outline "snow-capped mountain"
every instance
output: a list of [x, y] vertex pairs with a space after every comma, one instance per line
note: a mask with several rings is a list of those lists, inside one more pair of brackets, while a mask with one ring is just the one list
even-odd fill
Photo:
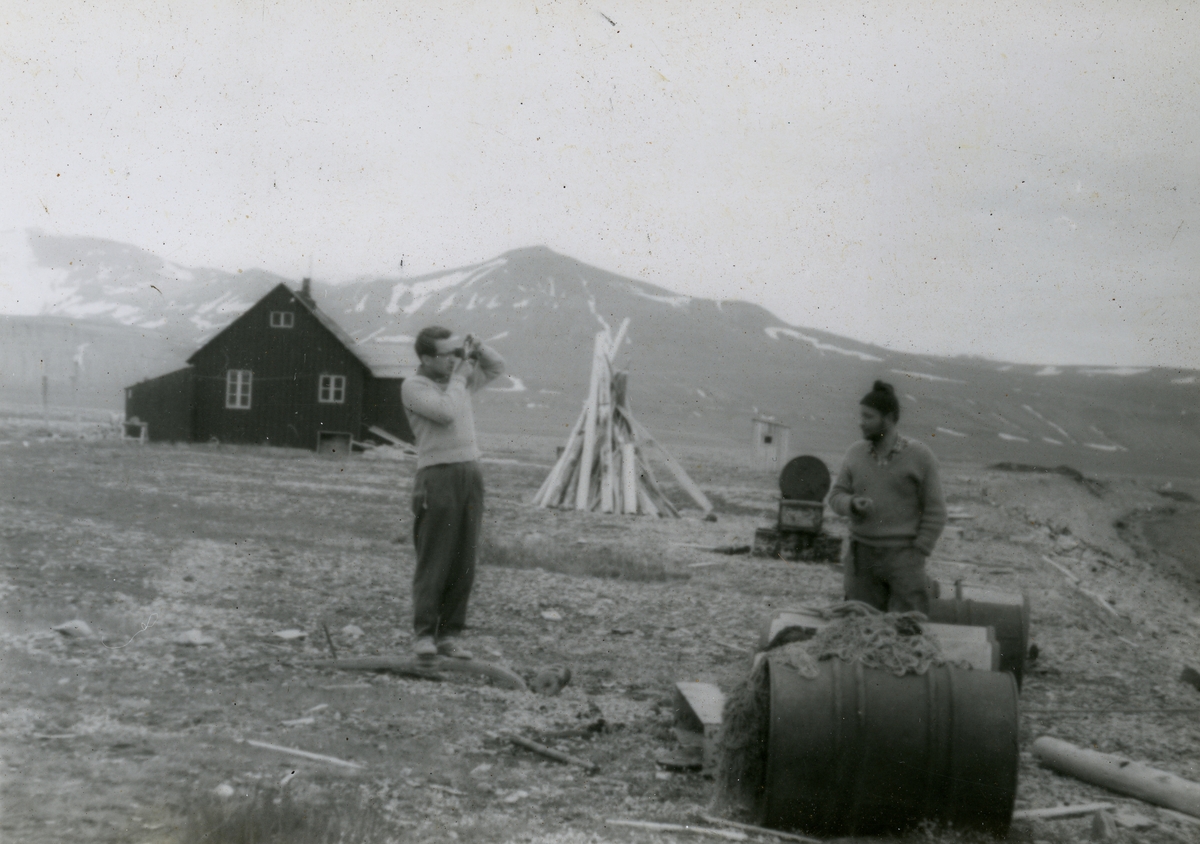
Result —
[[[315, 301], [358, 342], [415, 367], [411, 342], [421, 327], [437, 323], [484, 337], [505, 355], [511, 375], [481, 396], [480, 423], [511, 431], [564, 432], [577, 415], [589, 375], [593, 336], [598, 329], [632, 320], [617, 363], [628, 370], [634, 411], [662, 435], [741, 447], [749, 441], [751, 417], [768, 414], [791, 426], [794, 452], [839, 453], [854, 437], [857, 400], [876, 377], [893, 382], [904, 406], [902, 425], [946, 456], [1171, 473], [1200, 465], [1200, 415], [1196, 414], [1199, 374], [1177, 370], [1012, 365], [977, 359], [924, 357], [900, 353], [815, 330], [787, 325], [762, 308], [748, 303], [693, 298], [593, 267], [541, 246], [516, 250], [475, 265], [409, 278], [371, 278], [340, 285], [314, 284]], [[176, 266], [143, 249], [100, 240], [33, 235], [29, 239], [30, 262], [52, 288], [37, 319], [116, 328], [154, 348], [171, 349], [155, 372], [146, 372], [147, 354], [133, 354], [142, 370], [122, 373], [126, 383], [168, 370], [282, 279], [258, 270], [234, 274]], [[31, 348], [28, 331], [22, 342], [9, 335], [3, 342], [6, 382], [14, 369], [8, 362]], [[107, 341], [89, 339], [92, 356]]]

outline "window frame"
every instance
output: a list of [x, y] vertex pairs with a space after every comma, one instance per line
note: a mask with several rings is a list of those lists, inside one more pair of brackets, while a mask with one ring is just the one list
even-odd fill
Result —
[[270, 311], [269, 324], [271, 328], [289, 329], [294, 328], [295, 322], [295, 311]]
[[322, 373], [318, 379], [318, 404], [333, 404], [338, 405], [346, 403], [346, 395], [347, 379], [345, 375]]
[[252, 370], [244, 369], [229, 369], [226, 374], [225, 409], [249, 410], [252, 406]]

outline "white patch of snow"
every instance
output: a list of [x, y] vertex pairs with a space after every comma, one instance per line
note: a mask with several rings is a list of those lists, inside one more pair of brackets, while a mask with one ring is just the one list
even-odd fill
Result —
[[967, 382], [962, 380], [925, 373], [894, 369], [890, 372], [919, 380], [923, 380], [935, 382], [941, 382], [961, 384], [966, 384]]
[[794, 329], [776, 326], [774, 327], [766, 327], [763, 331], [773, 340], [777, 340], [782, 335], [808, 343], [820, 351], [828, 351], [854, 357], [870, 362], [882, 362], [883, 359], [864, 352], [846, 349], [830, 344], [824, 343], [817, 338], [806, 335]]
[[411, 343], [415, 342], [415, 337], [404, 334], [378, 336], [373, 338], [373, 342], [390, 344], [407, 343]]
[[489, 343], [503, 339], [508, 336], [510, 332], [506, 330], [489, 338], [485, 342]]
[[530, 302], [530, 298], [525, 298], [515, 303], [510, 307], [517, 309], [522, 308], [528, 306]]
[[1105, 375], [1118, 376], [1132, 376], [1142, 374], [1149, 371], [1149, 368], [1126, 367], [1112, 367], [1108, 368], [1089, 368], [1081, 369], [1080, 372], [1089, 376]]
[[562, 391], [543, 388], [538, 390], [539, 394], [558, 395], [562, 394]]
[[1121, 451], [1125, 451], [1129, 450], [1122, 446], [1114, 444], [1084, 443], [1086, 447], [1105, 452], [1111, 453]]
[[913, 403], [919, 403], [916, 397], [911, 394], [905, 394], [906, 398]]
[[952, 436], [962, 438], [967, 438], [967, 434], [943, 427], [937, 427], [935, 431]]
[[354, 307], [354, 312], [362, 312], [364, 311], [370, 294], [365, 294]]
[[542, 408], [548, 407], [549, 405], [532, 402], [530, 402], [526, 404], [527, 409]]
[[458, 294], [457, 293], [453, 293], [440, 303], [435, 313], [441, 313], [453, 306]]
[[156, 273], [161, 277], [181, 281], [190, 281], [194, 280], [194, 273], [188, 270], [170, 262], [164, 262], [163, 267]]
[[494, 309], [500, 307], [500, 303], [497, 296], [492, 296], [490, 300], [487, 303], [486, 308], [489, 310]]
[[479, 297], [479, 293], [473, 293], [470, 299], [465, 307], [465, 310], [474, 310], [476, 302]]
[[627, 285], [630, 291], [643, 298], [653, 301], [670, 305], [677, 308], [685, 307], [691, 302], [692, 297], [681, 295], [668, 296], [653, 294], [638, 288], [635, 284], [631, 283]]
[[432, 297], [428, 295], [415, 298], [415, 299], [407, 305], [397, 310], [406, 315], [411, 315], [419, 311], [424, 304]]
[[697, 387], [696, 391], [698, 395], [702, 398], [707, 398], [706, 394], [702, 389], [698, 388]]
[[1042, 439], [1045, 442], [1052, 445], [1059, 446], [1064, 445], [1061, 441], [1048, 437], [1043, 436]]
[[1037, 376], [1045, 377], [1049, 376], [1055, 376], [1061, 374], [1062, 370], [1054, 366], [1046, 366], [1033, 374]]
[[211, 321], [198, 314], [193, 314], [189, 319], [189, 321], [203, 331], [214, 329], [218, 330], [225, 327], [229, 323], [220, 323]]
[[139, 327], [146, 329], [153, 329], [161, 327], [167, 323], [167, 319], [165, 317], [157, 320], [150, 321], [139, 324]]
[[998, 433], [998, 435], [1002, 440], [1016, 442], [1030, 442], [1026, 438], [1002, 432]]
[[527, 388], [521, 379], [513, 375], [509, 374], [507, 376], [511, 382], [511, 386], [507, 387], [488, 387], [488, 391], [501, 392], [525, 392]]
[[1007, 364], [997, 368], [996, 371], [1001, 372], [1007, 372], [1012, 370], [1012, 364]]
[[1068, 441], [1074, 442], [1073, 438], [1060, 426], [1054, 422], [1047, 419], [1029, 405], [1022, 405], [1023, 408], [1038, 419], [1053, 429]]
[[1197, 380], [1196, 376], [1187, 376], [1178, 378], [1171, 379], [1171, 383], [1185, 385], [1195, 384]]

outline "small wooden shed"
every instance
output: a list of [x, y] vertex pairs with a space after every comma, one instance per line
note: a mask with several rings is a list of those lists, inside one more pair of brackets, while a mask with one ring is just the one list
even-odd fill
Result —
[[754, 464], [756, 468], [779, 470], [787, 460], [790, 452], [790, 428], [775, 420], [756, 416], [753, 420], [753, 434]]

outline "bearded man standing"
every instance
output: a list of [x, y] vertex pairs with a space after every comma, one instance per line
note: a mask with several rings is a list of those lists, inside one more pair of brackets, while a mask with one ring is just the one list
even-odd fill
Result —
[[404, 380], [400, 393], [416, 442], [419, 462], [413, 486], [414, 540], [417, 560], [413, 578], [414, 654], [428, 660], [438, 655], [468, 659], [473, 655], [458, 642], [465, 625], [467, 606], [474, 580], [482, 525], [484, 489], [474, 425], [471, 395], [504, 372], [504, 361], [497, 353], [468, 334], [464, 340], [440, 325], [424, 328], [417, 336], [415, 349], [421, 364], [416, 375]]
[[928, 611], [926, 561], [946, 523], [946, 511], [936, 459], [928, 446], [903, 436], [896, 430], [901, 409], [892, 385], [878, 380], [860, 402], [860, 429], [864, 439], [849, 448], [828, 502], [836, 513], [850, 518], [849, 546], [843, 557], [846, 599], [861, 601], [887, 612]]

